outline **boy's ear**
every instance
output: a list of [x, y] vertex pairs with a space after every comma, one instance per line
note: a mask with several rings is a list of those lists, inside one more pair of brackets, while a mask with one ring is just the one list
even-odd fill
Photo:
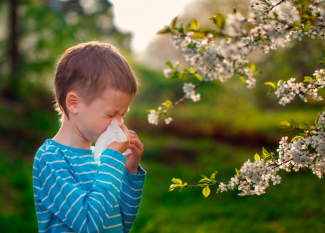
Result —
[[66, 106], [69, 111], [73, 114], [77, 114], [79, 109], [79, 105], [80, 99], [79, 95], [75, 92], [70, 92], [67, 94], [66, 101]]

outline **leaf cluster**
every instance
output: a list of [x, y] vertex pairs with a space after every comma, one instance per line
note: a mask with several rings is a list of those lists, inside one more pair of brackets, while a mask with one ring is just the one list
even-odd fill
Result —
[[192, 75], [198, 79], [200, 81], [202, 81], [203, 80], [201, 76], [195, 71], [197, 71], [195, 67], [193, 65], [188, 69], [189, 68], [184, 68], [183, 71], [178, 71], [178, 67], [180, 66], [181, 62], [176, 62], [173, 66], [172, 62], [168, 61], [165, 64], [172, 70], [169, 76], [170, 81], [171, 80], [179, 78], [180, 79], [185, 81], [186, 80], [188, 76]]
[[[204, 29], [200, 29], [200, 22], [195, 19], [194, 19], [184, 27], [182, 23], [178, 28], [176, 25], [179, 16], [176, 16], [171, 22], [169, 26], [166, 26], [162, 29], [157, 32], [157, 34], [177, 34], [184, 35], [185, 37], [186, 32], [192, 32], [192, 37], [199, 40], [205, 38], [208, 34], [212, 34], [214, 37], [217, 36], [221, 35], [221, 32], [219, 32], [214, 29], [208, 28]], [[209, 19], [211, 19], [216, 24], [219, 29], [224, 27], [226, 20], [225, 22], [225, 17], [221, 14], [217, 14], [217, 15]]]
[[210, 195], [210, 191], [211, 192], [208, 184], [213, 184], [217, 183], [217, 179], [216, 181], [215, 177], [218, 172], [216, 170], [215, 172], [211, 174], [210, 178], [209, 178], [206, 176], [201, 174], [199, 175], [203, 178], [198, 182], [197, 186], [202, 187], [204, 187], [202, 191], [203, 195], [206, 197], [208, 197]]
[[182, 190], [187, 184], [186, 182], [183, 184], [181, 179], [175, 178], [174, 178], [171, 180], [174, 184], [171, 185], [169, 189], [169, 191], [173, 191], [175, 188], [180, 187], [180, 193]]

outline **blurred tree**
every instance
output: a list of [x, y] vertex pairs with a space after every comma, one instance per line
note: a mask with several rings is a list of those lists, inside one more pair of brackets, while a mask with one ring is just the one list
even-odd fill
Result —
[[[56, 130], [57, 126], [53, 127], [53, 120], [45, 119], [53, 105], [54, 97], [49, 95], [52, 91], [55, 65], [61, 54], [68, 48], [78, 43], [93, 40], [98, 40], [114, 44], [124, 54], [130, 54], [130, 47], [131, 33], [123, 33], [118, 30], [113, 22], [114, 15], [112, 11], [112, 4], [108, 1], [102, 0], [14, 0], [12, 1], [0, 1], [0, 115], [0, 130], [2, 135], [9, 135], [5, 138], [1, 138], [4, 145], [11, 145], [18, 139], [23, 141], [19, 149], [33, 151], [30, 141], [44, 140], [44, 134]], [[29, 129], [37, 129], [32, 131]]]
[[[198, 0], [189, 3], [185, 6], [183, 12], [179, 16], [178, 24], [182, 23], [185, 25], [190, 22], [194, 18], [199, 21], [202, 28], [214, 28], [215, 26], [209, 18], [209, 16], [211, 17], [217, 13], [222, 13], [231, 12], [235, 5], [239, 11], [245, 12], [248, 6], [249, 1], [231, 0], [226, 1], [222, 0]], [[185, 61], [180, 51], [175, 48], [170, 41], [170, 37], [167, 35], [156, 35], [148, 45], [145, 52], [144, 60], [152, 65], [157, 68], [163, 68], [161, 61], [165, 61], [169, 60], [174, 61], [181, 61], [184, 66], [189, 66], [189, 63]]]
[[[249, 58], [251, 62], [256, 64], [258, 70], [263, 70], [263, 74], [256, 81], [261, 84], [266, 81], [275, 81], [281, 79], [286, 80], [294, 76], [298, 80], [302, 81], [303, 77], [311, 73], [316, 69], [321, 68], [321, 64], [316, 64], [320, 57], [319, 50], [323, 48], [323, 42], [320, 38], [312, 39], [303, 37], [303, 41], [298, 43], [294, 41], [289, 45], [276, 51], [271, 50], [269, 54], [261, 54], [258, 52], [253, 52]], [[199, 0], [190, 3], [184, 7], [183, 13], [179, 14], [178, 24], [186, 25], [193, 19], [197, 19], [200, 23], [201, 28], [214, 28], [216, 27], [209, 18], [218, 13], [226, 14], [231, 13], [234, 7], [240, 12], [247, 14], [247, 10], [250, 0], [243, 1], [235, 0], [226, 1], [218, 0]], [[189, 62], [185, 61], [180, 50], [175, 48], [171, 42], [169, 36], [165, 34], [158, 34], [148, 45], [145, 52], [146, 62], [157, 68], [163, 69], [167, 67], [162, 61], [171, 61], [174, 63], [179, 60], [182, 64], [180, 68], [190, 67]], [[269, 87], [262, 85], [259, 85], [263, 87], [248, 91], [243, 86], [238, 78], [236, 83], [235, 81], [230, 85], [223, 85], [224, 91], [222, 95], [225, 99], [228, 92], [234, 98], [233, 94], [238, 93], [246, 98], [252, 104], [261, 109], [278, 110], [283, 108], [274, 101], [275, 97], [271, 96], [264, 98], [267, 92]], [[298, 107], [303, 108], [310, 108], [312, 107], [298, 100], [294, 100], [287, 108], [294, 109]], [[216, 98], [218, 93], [209, 93], [216, 101], [210, 105], [219, 105], [220, 98]], [[312, 103], [319, 106], [323, 105], [323, 102], [316, 102], [310, 99]]]

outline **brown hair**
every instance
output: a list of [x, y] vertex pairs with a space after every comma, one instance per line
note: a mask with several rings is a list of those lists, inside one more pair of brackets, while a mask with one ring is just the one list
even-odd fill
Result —
[[131, 95], [136, 95], [137, 89], [138, 81], [124, 57], [119, 52], [117, 48], [109, 44], [96, 41], [91, 41], [89, 42], [81, 43], [67, 49], [61, 57], [57, 65], [54, 81], [55, 109], [61, 116], [60, 122], [63, 122], [64, 113], [69, 118], [69, 113], [66, 106], [66, 97], [68, 93], [73, 90], [79, 93], [84, 102], [87, 107], [92, 101], [101, 96], [104, 91], [108, 87], [114, 90], [122, 91]]

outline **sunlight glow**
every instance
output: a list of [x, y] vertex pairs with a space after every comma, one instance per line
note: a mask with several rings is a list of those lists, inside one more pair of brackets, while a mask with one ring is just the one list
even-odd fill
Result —
[[115, 25], [122, 31], [133, 32], [133, 37], [131, 45], [132, 49], [135, 53], [140, 53], [144, 51], [150, 40], [154, 37], [158, 30], [162, 29], [165, 25], [169, 25], [170, 21], [176, 16], [182, 13], [185, 5], [194, 0], [136, 0], [138, 1], [130, 0], [113, 0], [109, 1], [113, 4], [114, 17]]

